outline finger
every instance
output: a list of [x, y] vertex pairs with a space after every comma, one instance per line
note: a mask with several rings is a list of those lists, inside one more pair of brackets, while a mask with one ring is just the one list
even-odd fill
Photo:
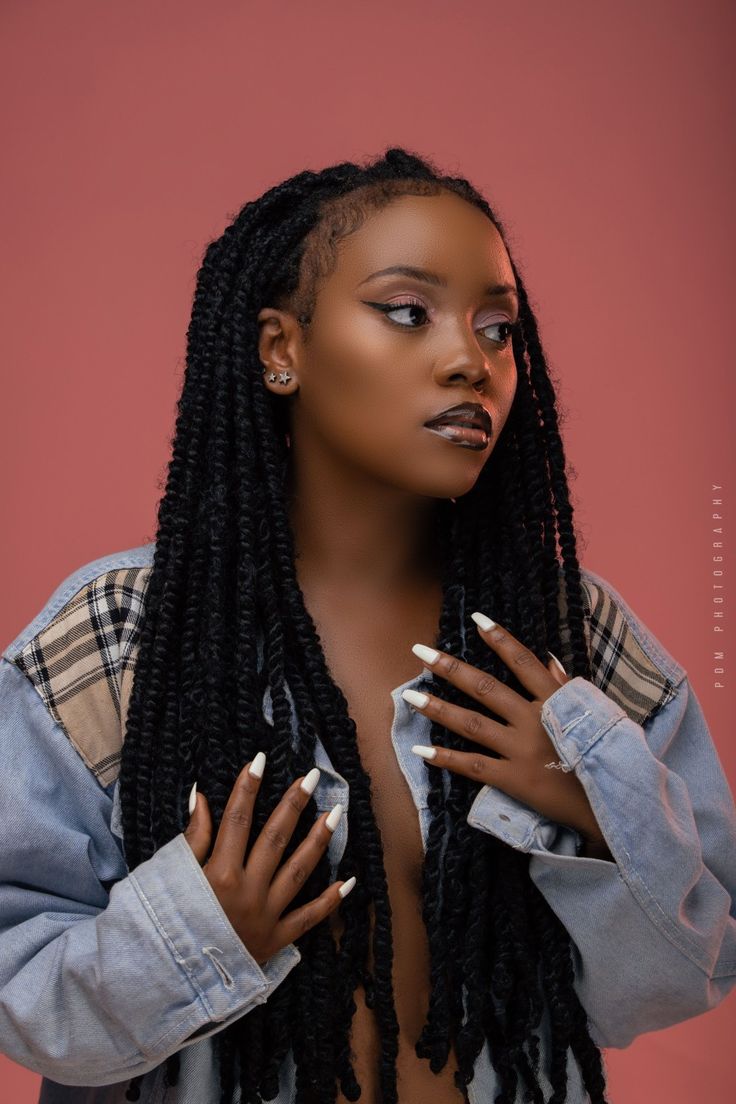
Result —
[[203, 865], [206, 860], [211, 843], [212, 833], [212, 819], [207, 800], [204, 794], [196, 792], [196, 782], [192, 789], [192, 795], [195, 803], [194, 808], [183, 834], [199, 863]]
[[521, 684], [533, 694], [536, 699], [543, 700], [548, 696], [553, 685], [549, 670], [535, 655], [509, 632], [484, 614], [475, 611], [471, 616], [475, 622], [484, 641], [489, 644], [503, 662], [512, 672]]
[[265, 896], [301, 813], [309, 801], [319, 779], [320, 773], [319, 768], [313, 767], [304, 778], [297, 779], [285, 793], [263, 827], [250, 852], [246, 866], [247, 873], [255, 892], [260, 892]]
[[[251, 829], [255, 800], [260, 787], [261, 777], [265, 763], [265, 755], [260, 751], [252, 762], [245, 765], [237, 777], [226, 805], [216, 838], [212, 856], [210, 861], [213, 867], [222, 870], [242, 867]], [[251, 766], [260, 774], [251, 772]]]
[[269, 893], [269, 907], [276, 916], [280, 915], [304, 884], [325, 852], [343, 813], [343, 806], [338, 803], [331, 811], [320, 816], [311, 829], [310, 833], [278, 871], [271, 885]]
[[354, 876], [343, 882], [336, 882], [326, 888], [320, 896], [294, 910], [281, 920], [276, 929], [276, 934], [279, 942], [284, 944], [293, 942], [337, 909], [344, 898], [354, 887], [356, 880]]
[[506, 792], [510, 792], [509, 786], [513, 788], [514, 766], [508, 759], [496, 759], [474, 752], [465, 752], [434, 745], [414, 745], [411, 750], [433, 766], [450, 770], [484, 785], [494, 786]]
[[548, 654], [551, 658], [548, 662], [547, 667], [560, 685], [563, 685], [570, 680], [562, 664], [552, 652], [548, 650]]
[[518, 738], [515, 729], [511, 726], [501, 724], [475, 711], [447, 702], [432, 694], [411, 690], [404, 690], [402, 695], [414, 708], [451, 731], [492, 749], [505, 757], [510, 758], [518, 744]]
[[519, 723], [523, 718], [528, 702], [511, 687], [505, 684], [490, 674], [482, 671], [450, 654], [433, 649], [421, 644], [414, 644], [411, 650], [435, 672], [484, 706], [489, 710], [510, 723]]

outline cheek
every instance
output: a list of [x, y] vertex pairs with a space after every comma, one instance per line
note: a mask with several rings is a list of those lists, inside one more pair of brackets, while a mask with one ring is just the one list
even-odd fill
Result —
[[358, 433], [360, 425], [375, 430], [377, 418], [387, 432], [394, 423], [398, 426], [411, 408], [412, 387], [408, 387], [407, 364], [402, 367], [394, 347], [375, 332], [377, 328], [356, 322], [353, 326], [332, 329], [328, 341], [313, 349], [310, 359], [310, 383], [308, 391], [310, 403], [316, 414], [318, 408], [323, 418], [327, 416], [335, 423], [339, 420], [350, 423]]

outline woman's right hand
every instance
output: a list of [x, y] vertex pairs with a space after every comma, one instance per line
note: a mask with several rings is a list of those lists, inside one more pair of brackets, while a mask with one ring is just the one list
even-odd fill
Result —
[[[338, 806], [315, 821], [308, 835], [277, 873], [279, 862], [319, 776], [318, 768], [297, 779], [285, 793], [261, 831], [244, 866], [244, 859], [261, 778], [249, 772], [249, 762], [237, 777], [226, 806], [210, 858], [205, 862], [212, 840], [212, 820], [206, 797], [197, 791], [196, 805], [184, 834], [216, 896], [237, 934], [259, 966], [337, 909], [343, 898], [355, 886], [355, 878], [333, 883], [318, 897], [282, 917], [282, 913], [324, 854], [342, 811]], [[262, 772], [266, 757], [259, 753], [252, 765]], [[305, 779], [314, 784], [309, 792], [301, 786]]]

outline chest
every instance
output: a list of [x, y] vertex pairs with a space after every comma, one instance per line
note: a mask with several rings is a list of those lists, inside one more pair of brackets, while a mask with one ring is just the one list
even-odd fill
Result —
[[422, 664], [410, 649], [415, 642], [433, 643], [437, 634], [442, 593], [431, 589], [414, 600], [382, 605], [378, 603], [371, 608], [342, 606], [338, 613], [331, 603], [312, 598], [310, 610], [314, 618], [330, 673], [346, 697], [349, 713], [356, 725], [356, 740], [362, 764], [370, 779], [372, 808], [382, 837], [385, 864], [390, 886], [402, 885], [417, 890], [420, 886], [423, 849], [417, 809], [409, 786], [400, 765], [392, 737], [395, 707], [392, 691], [422, 672]]

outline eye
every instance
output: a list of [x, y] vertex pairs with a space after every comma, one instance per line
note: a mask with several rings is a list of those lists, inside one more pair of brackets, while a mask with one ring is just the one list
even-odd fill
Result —
[[481, 328], [484, 330], [491, 330], [501, 328], [505, 330], [505, 334], [501, 339], [493, 338], [487, 338], [497, 344], [501, 345], [504, 348], [508, 346], [511, 337], [513, 333], [518, 327], [518, 322], [512, 323], [505, 321], [491, 324]]
[[[389, 316], [402, 311], [417, 311], [427, 317], [427, 309], [419, 302], [411, 300], [398, 303], [392, 303], [370, 302], [367, 304]], [[395, 322], [394, 319], [389, 319], [396, 325], [409, 329], [418, 327], [402, 322]]]
[[[417, 329], [423, 327], [405, 322], [399, 322], [389, 317], [402, 311], [407, 312], [414, 311], [425, 317], [425, 322], [421, 325], [425, 325], [428, 314], [426, 307], [418, 301], [409, 300], [398, 303], [373, 302], [365, 301], [367, 305], [371, 306], [385, 314], [393, 324], [406, 329]], [[482, 332], [487, 330], [500, 329], [505, 331], [501, 338], [487, 337], [486, 339], [503, 348], [508, 347], [510, 338], [513, 332], [519, 325], [518, 321], [513, 323], [505, 321], [501, 321], [480, 328]]]

